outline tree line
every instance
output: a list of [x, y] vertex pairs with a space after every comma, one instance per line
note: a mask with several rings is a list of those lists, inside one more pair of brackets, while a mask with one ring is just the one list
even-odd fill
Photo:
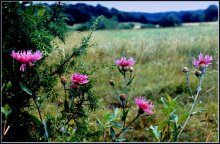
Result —
[[218, 7], [215, 5], [210, 5], [207, 9], [188, 11], [184, 11], [174, 12], [176, 11], [168, 12], [149, 13], [141, 12], [127, 12], [121, 11], [115, 8], [110, 9], [99, 4], [95, 6], [89, 5], [82, 3], [78, 3], [76, 4], [66, 4], [65, 7], [65, 12], [68, 19], [66, 21], [68, 25], [72, 25], [78, 23], [84, 23], [89, 21], [95, 17], [102, 15], [109, 19], [113, 19], [119, 22], [137, 22], [147, 24], [159, 25], [162, 27], [174, 26], [181, 25], [181, 23], [200, 22], [217, 21], [218, 19]]

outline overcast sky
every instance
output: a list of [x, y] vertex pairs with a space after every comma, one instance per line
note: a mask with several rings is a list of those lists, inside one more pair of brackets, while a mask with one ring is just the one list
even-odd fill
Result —
[[[217, 1], [61, 1], [69, 4], [84, 3], [95, 6], [98, 4], [100, 4], [103, 6], [110, 8], [114, 7], [115, 8], [122, 11], [133, 12], [157, 12], [174, 11], [189, 10], [206, 9], [209, 5], [214, 4], [218, 6], [219, 8], [219, 2]], [[56, 1], [47, 1], [48, 5], [49, 4], [51, 4], [55, 2]], [[46, 1], [42, 1], [42, 2], [46, 2]]]

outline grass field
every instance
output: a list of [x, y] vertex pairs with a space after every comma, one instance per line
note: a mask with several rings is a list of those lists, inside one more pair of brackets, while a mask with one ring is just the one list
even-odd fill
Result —
[[[173, 28], [140, 29], [136, 30], [109, 30], [95, 31], [92, 38], [92, 42], [97, 44], [89, 49], [88, 54], [80, 59], [84, 61], [86, 66], [92, 68], [106, 64], [110, 67], [101, 68], [92, 76], [98, 80], [94, 86], [95, 93], [100, 99], [100, 107], [98, 111], [92, 113], [90, 118], [91, 122], [91, 126], [95, 125], [95, 118], [101, 119], [106, 112], [113, 112], [109, 107], [116, 101], [112, 88], [109, 84], [110, 79], [114, 80], [117, 86], [123, 85], [123, 79], [116, 68], [113, 69], [109, 66], [114, 65], [114, 61], [122, 56], [133, 57], [137, 60], [134, 68], [134, 72], [137, 76], [129, 87], [130, 95], [130, 101], [133, 106], [133, 110], [129, 113], [128, 122], [136, 112], [137, 114], [137, 109], [134, 105], [133, 98], [137, 96], [142, 96], [152, 100], [155, 106], [156, 115], [151, 119], [144, 117], [139, 118], [133, 125], [134, 131], [129, 138], [130, 141], [152, 141], [144, 127], [157, 124], [162, 117], [160, 110], [162, 105], [159, 101], [160, 97], [165, 97], [169, 95], [173, 98], [179, 96], [178, 101], [178, 114], [189, 108], [191, 104], [185, 88], [185, 76], [181, 70], [185, 65], [191, 70], [190, 75], [190, 84], [195, 94], [196, 91], [197, 79], [193, 72], [195, 69], [192, 63], [192, 58], [198, 56], [199, 52], [213, 56], [213, 64], [209, 66], [203, 82], [201, 94], [198, 99], [199, 103], [196, 105], [195, 110], [204, 109], [207, 111], [191, 118], [182, 136], [182, 141], [192, 141], [196, 142], [205, 141], [218, 141], [218, 132], [212, 132], [218, 122], [218, 24], [207, 25], [191, 25]], [[64, 55], [70, 52], [73, 47], [79, 46], [81, 38], [88, 32], [69, 32], [65, 44], [55, 40], [58, 44], [58, 49], [48, 58], [48, 62], [52, 63], [59, 59], [57, 55], [58, 51], [63, 52]], [[57, 111], [54, 104], [47, 105], [44, 112], [50, 112], [57, 115]], [[62, 85], [60, 84], [54, 88], [61, 93], [59, 99], [63, 100], [63, 94]], [[205, 114], [213, 120], [208, 122], [200, 121], [205, 118]], [[70, 78], [71, 73], [67, 73], [65, 77]], [[101, 142], [101, 139], [96, 140]]]

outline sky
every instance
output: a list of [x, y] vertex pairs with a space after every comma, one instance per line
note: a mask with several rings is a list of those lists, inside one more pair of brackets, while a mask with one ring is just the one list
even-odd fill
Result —
[[[122, 11], [133, 12], [147, 12], [152, 13], [157, 12], [174, 11], [189, 10], [206, 9], [209, 5], [213, 4], [218, 6], [219, 9], [219, 2], [217, 1], [61, 1], [68, 4], [84, 3], [95, 6], [98, 4], [100, 4], [108, 8], [112, 8], [113, 7], [117, 9]], [[51, 4], [57, 1], [47, 1], [48, 2], [46, 3]], [[46, 1], [42, 1], [42, 2], [46, 2]]]

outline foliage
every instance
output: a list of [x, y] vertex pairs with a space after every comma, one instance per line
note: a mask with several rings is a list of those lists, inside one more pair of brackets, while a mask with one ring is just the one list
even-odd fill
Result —
[[[2, 112], [6, 114], [4, 119], [9, 127], [9, 129], [3, 138], [3, 141], [47, 141], [51, 139], [59, 137], [60, 132], [56, 131], [58, 127], [65, 121], [66, 116], [70, 116], [67, 111], [64, 110], [61, 115], [52, 117], [51, 115], [44, 118], [41, 113], [42, 107], [42, 103], [48, 99], [53, 97], [54, 95], [59, 96], [59, 94], [52, 89], [57, 83], [57, 79], [67, 71], [67, 64], [71, 62], [73, 67], [76, 63], [76, 58], [86, 54], [89, 47], [91, 46], [90, 41], [92, 33], [96, 28], [98, 21], [98, 19], [91, 28], [91, 33], [87, 36], [83, 38], [80, 46], [73, 48], [72, 52], [65, 57], [59, 56], [62, 58], [55, 64], [51, 64], [46, 63], [46, 60], [50, 54], [55, 48], [52, 42], [56, 37], [65, 42], [66, 25], [65, 23], [66, 17], [64, 12], [65, 5], [59, 2], [49, 6], [42, 4], [34, 4], [31, 2], [3, 2], [2, 5], [3, 6], [2, 10], [4, 22], [3, 23], [3, 34], [2, 38], [3, 44], [3, 82], [5, 87], [2, 91], [2, 95], [3, 105], [8, 105], [10, 108], [10, 114], [6, 108], [2, 108]], [[80, 126], [77, 121], [85, 121], [88, 115], [88, 112], [97, 108], [97, 99], [94, 95], [92, 89], [93, 81], [92, 78], [90, 84], [85, 87], [80, 89], [77, 93], [83, 90], [86, 95], [86, 100], [89, 104], [87, 108], [83, 106], [85, 100], [81, 100], [79, 104], [76, 103], [77, 107], [74, 111], [71, 111], [72, 115], [77, 116], [75, 119], [78, 125], [72, 126], [80, 130]], [[43, 59], [35, 63], [33, 67], [28, 67], [25, 72], [22, 73], [19, 69], [20, 62], [14, 60], [10, 55], [13, 50], [17, 51], [22, 50], [30, 50], [34, 51], [38, 50], [43, 52]], [[33, 101], [40, 117], [28, 113], [32, 106]], [[88, 69], [82, 67], [82, 69], [76, 69], [77, 71], [81, 71], [88, 74], [90, 73]], [[73, 119], [68, 117], [68, 121]], [[89, 134], [89, 132], [84, 132], [85, 134]], [[87, 123], [83, 124], [87, 127]], [[55, 123], [50, 123], [55, 120]]]
[[205, 20], [208, 21], [217, 21], [218, 19], [218, 7], [215, 5], [210, 5], [204, 12], [205, 16]]
[[161, 17], [159, 24], [161, 27], [172, 27], [181, 25], [181, 21], [174, 15], [170, 14], [171, 15]]

